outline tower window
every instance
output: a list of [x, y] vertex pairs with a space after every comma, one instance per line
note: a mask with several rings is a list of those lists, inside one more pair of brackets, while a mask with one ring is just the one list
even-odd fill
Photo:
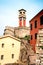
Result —
[[3, 60], [4, 55], [1, 55], [1, 60]]
[[14, 58], [14, 54], [12, 54], [12, 60]]
[[32, 39], [32, 34], [31, 36], [31, 41]]
[[22, 12], [19, 13], [22, 14]]
[[32, 24], [30, 24], [30, 28], [32, 31]]
[[4, 43], [2, 43], [2, 49], [4, 47]]
[[24, 12], [23, 12], [24, 14], [26, 13]]
[[37, 33], [35, 33], [35, 39], [37, 39]]
[[43, 14], [40, 18], [40, 25], [43, 25]]
[[35, 28], [37, 28], [37, 19], [35, 22], [35, 26], [34, 24]]

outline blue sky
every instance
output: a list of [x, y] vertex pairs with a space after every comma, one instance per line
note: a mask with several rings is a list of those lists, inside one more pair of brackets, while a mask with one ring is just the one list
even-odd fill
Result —
[[26, 19], [27, 17], [26, 21], [26, 25], [29, 26], [29, 20], [35, 16], [39, 11], [43, 9], [43, 0], [0, 0], [0, 35], [2, 35], [4, 31], [5, 27], [5, 26], [9, 25], [7, 26], [13, 26], [14, 27], [18, 26], [18, 10], [23, 8], [24, 9], [27, 11], [26, 14]]

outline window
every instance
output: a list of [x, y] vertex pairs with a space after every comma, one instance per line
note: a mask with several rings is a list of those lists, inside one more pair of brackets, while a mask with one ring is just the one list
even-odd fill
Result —
[[4, 55], [1, 55], [1, 60], [3, 60]]
[[13, 42], [12, 47], [14, 47], [14, 43]]
[[37, 33], [35, 33], [35, 39], [37, 39]]
[[30, 24], [30, 28], [32, 31], [32, 24]]
[[24, 12], [23, 12], [24, 14], [26, 13]]
[[32, 39], [32, 34], [31, 36], [31, 41]]
[[22, 14], [22, 12], [19, 13]]
[[40, 18], [40, 25], [43, 25], [43, 14]]
[[2, 49], [4, 47], [4, 43], [2, 43]]
[[12, 60], [14, 58], [14, 54], [12, 54]]
[[35, 26], [34, 24], [35, 28], [37, 28], [37, 19], [35, 22]]

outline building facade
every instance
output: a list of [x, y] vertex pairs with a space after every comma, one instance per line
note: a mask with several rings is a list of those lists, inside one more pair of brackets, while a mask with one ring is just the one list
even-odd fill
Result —
[[37, 42], [35, 50], [36, 48], [36, 53], [38, 56], [39, 61], [40, 59], [40, 64], [43, 65], [43, 29], [39, 29], [39, 31], [37, 37]]
[[0, 65], [14, 65], [15, 62], [16, 64], [19, 59], [20, 51], [20, 44], [21, 46], [20, 42], [21, 44], [20, 40], [10, 35], [6, 35], [2, 37], [0, 37]]
[[33, 47], [34, 52], [35, 51], [35, 47], [37, 39], [37, 34], [39, 30], [39, 28], [43, 28], [43, 8], [38, 14], [29, 21], [30, 23], [30, 34], [31, 38], [30, 43]]

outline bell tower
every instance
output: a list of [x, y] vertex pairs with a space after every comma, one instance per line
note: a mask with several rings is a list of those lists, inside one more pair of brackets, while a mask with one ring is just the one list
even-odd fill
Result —
[[26, 13], [25, 15], [26, 11], [27, 10], [21, 9], [19, 11], [19, 27], [25, 27], [26, 25]]

